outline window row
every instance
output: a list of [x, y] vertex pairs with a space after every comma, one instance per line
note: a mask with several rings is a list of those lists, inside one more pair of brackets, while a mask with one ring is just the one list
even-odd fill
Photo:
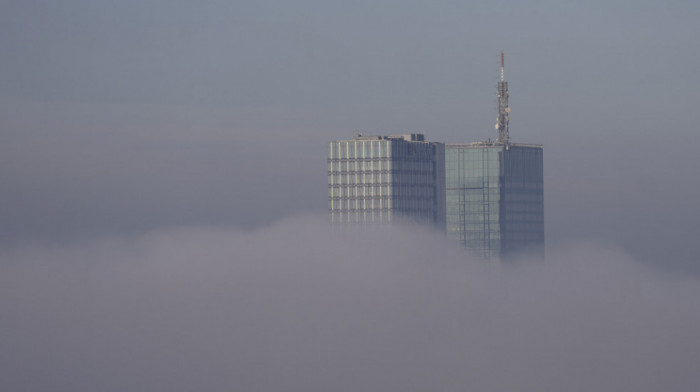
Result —
[[329, 186], [343, 185], [348, 186], [361, 186], [385, 184], [397, 187], [405, 186], [420, 187], [425, 187], [436, 186], [435, 181], [431, 178], [427, 178], [424, 176], [402, 176], [399, 178], [391, 177], [387, 174], [375, 174], [371, 175], [363, 175], [347, 176], [343, 175], [339, 176], [329, 176]]
[[399, 141], [337, 141], [329, 143], [328, 157], [331, 159], [377, 157], [390, 157], [394, 156], [409, 157], [431, 157], [435, 155], [435, 149], [433, 145], [429, 143], [422, 143]]
[[410, 176], [422, 176], [431, 178], [434, 176], [434, 172], [426, 170], [400, 170], [396, 169], [394, 170], [334, 170], [328, 171], [328, 176], [335, 175], [333, 176], [342, 175], [354, 175], [387, 174], [391, 174], [395, 176], [407, 175]]

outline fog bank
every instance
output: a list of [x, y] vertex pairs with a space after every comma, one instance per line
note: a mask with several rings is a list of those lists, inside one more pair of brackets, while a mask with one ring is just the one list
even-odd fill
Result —
[[690, 390], [700, 382], [696, 366], [700, 357], [700, 285], [697, 279], [656, 275], [619, 251], [586, 244], [550, 252], [546, 262], [526, 260], [507, 269], [473, 260], [439, 236], [414, 227], [346, 233], [331, 231], [322, 216], [298, 216], [252, 231], [196, 227], [150, 233], [135, 240], [116, 239], [60, 248], [29, 248], [3, 253], [0, 262], [0, 311], [4, 316], [0, 336], [0, 389], [29, 391], [224, 390], [353, 391], [500, 390], [634, 391]]

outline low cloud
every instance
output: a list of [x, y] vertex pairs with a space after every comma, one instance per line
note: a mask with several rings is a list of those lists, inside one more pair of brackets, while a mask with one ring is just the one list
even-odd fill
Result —
[[0, 263], [0, 388], [4, 390], [46, 391], [204, 390], [369, 391], [471, 390], [476, 391], [606, 390], [627, 391], [690, 390], [700, 383], [697, 366], [700, 360], [700, 281], [651, 271], [619, 251], [591, 245], [578, 245], [550, 252], [546, 261], [522, 261], [507, 268], [474, 260], [440, 236], [417, 227], [347, 231], [332, 230], [323, 217], [305, 216], [287, 219], [254, 231], [194, 228], [155, 232], [137, 239], [104, 241], [61, 248], [30, 248], [5, 252]]

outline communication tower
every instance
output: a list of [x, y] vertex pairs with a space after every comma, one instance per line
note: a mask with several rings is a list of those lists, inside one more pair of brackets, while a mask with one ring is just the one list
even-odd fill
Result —
[[510, 109], [508, 105], [508, 84], [505, 80], [504, 75], [504, 53], [501, 52], [500, 80], [498, 84], [498, 115], [495, 127], [499, 132], [497, 140], [498, 143], [509, 144], [509, 115]]

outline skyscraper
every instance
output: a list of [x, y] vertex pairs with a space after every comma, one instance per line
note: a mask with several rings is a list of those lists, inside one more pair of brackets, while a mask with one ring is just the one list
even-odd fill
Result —
[[413, 134], [382, 136], [365, 136], [359, 135], [352, 140], [333, 141], [329, 143], [328, 158], [328, 197], [331, 220], [335, 223], [387, 223], [400, 219], [407, 219], [432, 223], [443, 229], [445, 224], [445, 200], [444, 143], [426, 142], [423, 134]]
[[497, 140], [464, 144], [448, 144], [445, 148], [446, 176], [446, 224], [448, 237], [459, 241], [464, 247], [485, 258], [503, 259], [523, 251], [544, 255], [543, 153], [541, 145], [514, 143], [510, 142], [509, 125], [508, 86], [504, 76], [504, 61], [501, 53], [501, 79], [498, 85], [498, 114], [496, 127], [498, 134]]

